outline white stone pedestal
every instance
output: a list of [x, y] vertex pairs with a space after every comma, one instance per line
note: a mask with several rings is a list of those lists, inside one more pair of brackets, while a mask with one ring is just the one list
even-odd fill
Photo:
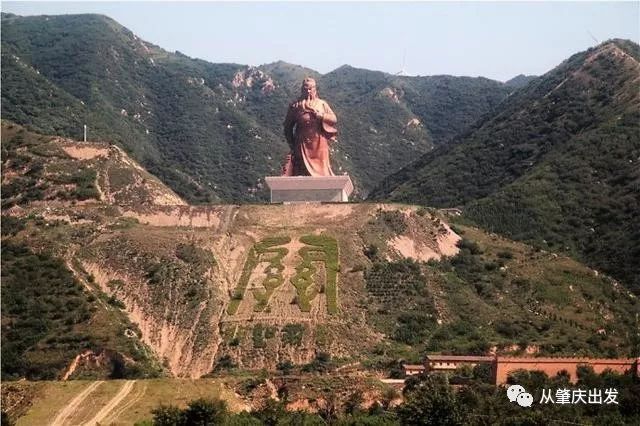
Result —
[[342, 175], [340, 176], [312, 177], [310, 176], [269, 176], [265, 178], [266, 183], [270, 190], [270, 195], [271, 203], [293, 203], [316, 202], [347, 202], [350, 195], [354, 189], [349, 175]]

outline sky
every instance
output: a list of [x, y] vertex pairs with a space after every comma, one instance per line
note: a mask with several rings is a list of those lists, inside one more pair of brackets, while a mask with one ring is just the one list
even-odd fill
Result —
[[99, 13], [111, 17], [143, 39], [170, 51], [179, 51], [189, 56], [217, 63], [225, 62], [256, 65], [282, 60], [326, 73], [344, 64], [360, 68], [396, 73], [403, 71], [408, 75], [433, 75], [480, 76], [505, 81], [519, 74], [542, 75], [573, 54], [612, 38], [624, 38], [640, 43], [640, 1], [620, 2], [369, 2], [125, 2], [1, 2], [2, 11], [21, 15]]

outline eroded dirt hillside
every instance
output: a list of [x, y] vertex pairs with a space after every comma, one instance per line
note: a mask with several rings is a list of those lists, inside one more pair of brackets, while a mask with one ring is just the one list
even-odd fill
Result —
[[[121, 150], [107, 144], [90, 144], [37, 135], [9, 123], [3, 123], [3, 248], [5, 242], [59, 258], [93, 299], [94, 308], [125, 315], [133, 325], [107, 324], [107, 333], [142, 342], [173, 377], [198, 377], [229, 368], [285, 370], [292, 364], [305, 365], [311, 369], [326, 368], [328, 360], [336, 365], [388, 369], [400, 358], [417, 360], [423, 350], [463, 353], [516, 352], [530, 343], [548, 354], [584, 351], [587, 343], [597, 351], [626, 351], [635, 301], [611, 280], [571, 260], [508, 241], [474, 228], [448, 225], [447, 213], [428, 208], [396, 204], [365, 204], [227, 205], [189, 206], [126, 156]], [[98, 361], [76, 366], [86, 350], [75, 352], [58, 376], [65, 377], [70, 370], [85, 371]], [[132, 365], [136, 361], [108, 346], [92, 348], [92, 359], [103, 353]], [[91, 315], [84, 329], [94, 333]]]
[[[59, 220], [55, 228], [87, 232], [79, 241], [58, 249], [77, 264], [103, 292], [121, 302], [130, 318], [140, 329], [142, 340], [150, 346], [176, 376], [199, 377], [211, 371], [217, 359], [229, 360], [241, 367], [274, 369], [279, 362], [308, 363], [322, 350], [337, 358], [350, 358], [378, 343], [384, 337], [367, 324], [363, 267], [370, 262], [364, 248], [375, 246], [382, 257], [398, 260], [408, 255], [437, 258], [454, 250], [458, 237], [434, 214], [408, 207], [365, 204], [360, 205], [300, 205], [193, 207], [187, 217], [209, 216], [212, 226], [167, 226], [165, 220], [145, 225], [132, 216], [105, 216], [101, 207], [82, 207], [82, 222]], [[406, 224], [406, 230], [383, 241], [387, 219]], [[185, 217], [184, 208], [177, 206], [172, 209], [158, 206], [157, 211], [174, 218]], [[69, 216], [64, 207], [41, 209], [43, 216], [59, 218]], [[140, 219], [154, 216], [157, 209], [148, 207], [140, 215]]]

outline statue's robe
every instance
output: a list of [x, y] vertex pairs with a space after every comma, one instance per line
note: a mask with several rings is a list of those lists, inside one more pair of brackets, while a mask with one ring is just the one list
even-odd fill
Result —
[[313, 107], [323, 112], [322, 120], [316, 117], [311, 110], [307, 101], [297, 101], [290, 105], [284, 124], [285, 134], [290, 144], [291, 153], [283, 169], [283, 176], [334, 176], [330, 163], [329, 154], [329, 141], [333, 140], [337, 134], [336, 124], [337, 120], [335, 115], [327, 103], [320, 99], [312, 101]]

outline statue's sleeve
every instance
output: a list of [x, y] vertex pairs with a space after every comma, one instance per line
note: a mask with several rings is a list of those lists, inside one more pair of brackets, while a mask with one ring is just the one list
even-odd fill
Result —
[[294, 110], [292, 106], [290, 106], [287, 113], [284, 123], [284, 134], [289, 147], [293, 150], [295, 144], [294, 141], [294, 129], [295, 125]]
[[330, 107], [327, 102], [323, 102], [323, 115], [322, 126], [324, 131], [329, 134], [330, 137], [333, 137], [337, 135], [337, 128], [336, 126], [337, 122], [337, 118], [335, 114]]

